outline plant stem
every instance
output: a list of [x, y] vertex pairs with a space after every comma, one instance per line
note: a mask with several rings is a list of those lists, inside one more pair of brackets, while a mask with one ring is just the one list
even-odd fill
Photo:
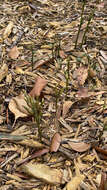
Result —
[[65, 72], [66, 86], [66, 96], [67, 98], [68, 88], [69, 83], [70, 71], [70, 61], [68, 57], [67, 64], [67, 68]]
[[32, 70], [33, 72], [34, 64], [34, 54], [33, 45], [31, 48], [32, 55], [31, 60]]
[[80, 23], [78, 31], [76, 40], [75, 45], [75, 49], [76, 49], [79, 36], [82, 24], [83, 24], [83, 19], [84, 9], [86, 2], [85, 0], [83, 2], [81, 16]]
[[95, 7], [94, 9], [90, 15], [88, 21], [85, 32], [84, 33], [82, 40], [81, 46], [81, 48], [85, 40], [86, 34], [88, 31], [91, 20], [93, 17], [95, 11]]
[[43, 103], [42, 99], [41, 102], [39, 97], [36, 97], [36, 99], [26, 94], [25, 95], [25, 100], [27, 104], [28, 107], [25, 107], [25, 108], [28, 112], [29, 114], [33, 116], [34, 120], [35, 123], [38, 128], [38, 134], [40, 138], [41, 141], [42, 132], [41, 129], [42, 112]]

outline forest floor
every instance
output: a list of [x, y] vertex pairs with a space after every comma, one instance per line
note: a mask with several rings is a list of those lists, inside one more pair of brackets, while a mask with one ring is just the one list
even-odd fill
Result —
[[86, 2], [74, 0], [18, 0], [0, 0], [0, 72], [0, 190], [77, 190], [107, 190], [107, 4], [106, 0], [99, 1], [91, 0]]

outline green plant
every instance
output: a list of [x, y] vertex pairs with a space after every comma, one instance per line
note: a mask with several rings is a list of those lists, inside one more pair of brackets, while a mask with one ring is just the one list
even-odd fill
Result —
[[41, 132], [42, 134], [41, 130], [41, 126], [42, 114], [43, 116], [42, 112], [43, 104], [43, 100], [40, 101], [40, 98], [38, 97], [35, 98], [30, 96], [29, 94], [28, 96], [25, 92], [25, 100], [27, 104], [28, 107], [25, 107], [25, 108], [28, 112], [29, 114], [33, 116], [34, 120], [34, 123], [35, 121], [37, 128], [38, 126], [38, 131], [40, 139], [41, 139]]
[[[82, 38], [82, 42], [80, 48], [82, 48], [82, 46], [86, 39], [86, 34], [88, 31], [90, 23], [94, 15], [94, 13], [96, 8], [95, 5], [92, 11], [89, 16], [87, 25]], [[81, 14], [80, 23], [78, 31], [76, 40], [75, 45], [75, 49], [76, 49], [78, 41], [79, 36], [83, 22], [83, 18], [84, 10], [86, 2], [86, 0], [84, 0], [82, 5], [82, 9]], [[98, 4], [98, 1], [97, 2]]]
[[82, 5], [82, 9], [81, 14], [80, 23], [78, 31], [76, 40], [75, 45], [75, 49], [76, 49], [79, 36], [81, 29], [81, 27], [83, 23], [83, 18], [84, 10], [86, 2], [86, 0], [84, 0]]
[[54, 41], [52, 45], [52, 57], [56, 58], [54, 59], [60, 58], [61, 42], [61, 40], [58, 35], [55, 35]]
[[86, 36], [86, 34], [88, 31], [90, 23], [94, 15], [95, 10], [95, 6], [94, 8], [89, 16], [88, 22], [85, 30], [84, 33], [82, 40], [81, 46], [81, 48], [85, 40]]

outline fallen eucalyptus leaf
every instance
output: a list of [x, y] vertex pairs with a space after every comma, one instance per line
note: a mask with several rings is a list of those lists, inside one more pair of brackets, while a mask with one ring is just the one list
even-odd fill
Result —
[[38, 76], [36, 79], [35, 83], [33, 88], [29, 94], [29, 95], [33, 97], [40, 96], [41, 92], [45, 86], [46, 86], [47, 82], [46, 80]]
[[28, 109], [28, 106], [25, 100], [25, 98], [24, 94], [19, 94], [21, 95], [12, 98], [9, 103], [9, 108], [11, 112], [15, 115], [15, 120], [16, 120], [20, 117], [27, 117], [29, 114], [25, 108], [23, 107], [27, 107]]
[[88, 68], [84, 67], [86, 66], [82, 66], [80, 67], [76, 70], [74, 71], [73, 76], [76, 80], [77, 79], [79, 85], [83, 85], [85, 82], [88, 76]]
[[8, 56], [12, 59], [17, 59], [20, 53], [17, 47], [18, 46], [15, 46], [9, 51]]
[[89, 96], [88, 88], [84, 87], [83, 87], [79, 88], [79, 90], [77, 92], [76, 97], [81, 98], [88, 98]]
[[82, 152], [86, 151], [90, 148], [90, 144], [89, 144], [82, 142], [68, 142], [68, 143], [72, 149], [78, 152]]
[[47, 183], [55, 185], [58, 184], [62, 183], [62, 173], [61, 171], [57, 169], [53, 169], [48, 166], [44, 164], [40, 164], [36, 163], [37, 164], [28, 163], [21, 166], [22, 171], [29, 175], [30, 175], [43, 181]]
[[52, 139], [51, 146], [50, 147], [50, 151], [53, 152], [57, 152], [57, 151], [59, 148], [61, 141], [61, 137], [59, 133], [55, 133]]
[[28, 162], [28, 161], [37, 157], [39, 157], [49, 152], [49, 149], [45, 148], [42, 149], [37, 151], [31, 155], [17, 162], [17, 165], [20, 165], [26, 163], [24, 162]]
[[63, 105], [62, 117], [64, 118], [69, 111], [70, 107], [72, 106], [73, 102], [69, 101], [65, 101]]

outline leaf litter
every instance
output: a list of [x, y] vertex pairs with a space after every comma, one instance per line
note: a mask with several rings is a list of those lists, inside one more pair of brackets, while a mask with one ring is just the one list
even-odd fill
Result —
[[[81, 20], [82, 1], [65, 0], [25, 1], [0, 1], [0, 9], [1, 13], [0, 26], [0, 50], [1, 54], [0, 59], [1, 63], [0, 78], [0, 135], [0, 190], [13, 188], [18, 190], [25, 189], [45, 189], [59, 190], [64, 189], [70, 190], [83, 189], [93, 189], [106, 190], [107, 154], [107, 73], [107, 38], [106, 15], [106, 0], [97, 2], [93, 0], [89, 2], [85, 1], [84, 13], [82, 16], [82, 24], [78, 38], [77, 36]], [[32, 106], [29, 113], [29, 106], [24, 91], [26, 93]], [[87, 31], [87, 26], [94, 10], [94, 15], [91, 20]], [[77, 48], [75, 45], [77, 40]], [[85, 30], [86, 34], [84, 39]]]

